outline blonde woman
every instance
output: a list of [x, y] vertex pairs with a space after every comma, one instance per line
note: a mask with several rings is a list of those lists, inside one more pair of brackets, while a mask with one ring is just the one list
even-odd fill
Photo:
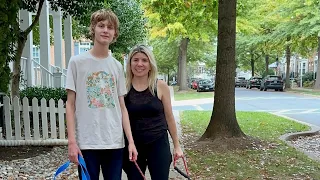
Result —
[[[125, 103], [128, 111], [133, 137], [138, 153], [139, 153], [137, 161], [138, 165], [144, 174], [147, 166], [148, 167], [152, 180], [169, 180], [169, 170], [172, 159], [168, 136], [168, 129], [173, 141], [174, 147], [174, 156], [181, 157], [183, 154], [178, 139], [176, 125], [172, 110], [169, 87], [163, 80], [157, 80], [157, 68], [155, 59], [153, 54], [147, 46], [139, 45], [131, 50], [127, 63], [126, 85], [128, 93], [125, 97]], [[124, 169], [127, 174], [129, 180], [137, 180], [142, 179], [142, 177], [134, 163], [130, 162], [127, 157], [124, 157]], [[127, 156], [127, 152], [123, 155]]]

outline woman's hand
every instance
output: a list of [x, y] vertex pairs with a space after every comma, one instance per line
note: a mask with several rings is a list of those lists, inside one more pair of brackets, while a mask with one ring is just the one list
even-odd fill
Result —
[[178, 158], [183, 157], [183, 151], [182, 151], [180, 146], [176, 147], [174, 149], [174, 158]]

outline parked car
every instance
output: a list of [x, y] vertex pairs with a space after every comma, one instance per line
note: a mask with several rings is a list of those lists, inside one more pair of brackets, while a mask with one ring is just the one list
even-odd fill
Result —
[[177, 81], [172, 81], [170, 85], [172, 86], [176, 86], [177, 85]]
[[269, 75], [264, 78], [263, 79], [261, 83], [260, 90], [260, 91], [265, 90], [263, 91], [267, 91], [267, 89], [275, 89], [275, 91], [283, 91], [284, 84], [282, 79], [281, 76], [271, 75]]
[[200, 80], [198, 81], [197, 92], [206, 91], [214, 91], [214, 84], [211, 80], [203, 79], [204, 80]]
[[236, 77], [235, 80], [235, 87], [245, 87], [246, 85], [246, 81], [245, 77]]
[[250, 88], [248, 89], [257, 88], [259, 89], [260, 87], [262, 78], [260, 77], [251, 77], [247, 82], [246, 87], [247, 89]]

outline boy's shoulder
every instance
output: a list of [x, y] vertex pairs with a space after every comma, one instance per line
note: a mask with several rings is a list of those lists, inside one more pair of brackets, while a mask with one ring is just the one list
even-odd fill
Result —
[[118, 61], [115, 57], [111, 56], [111, 59], [115, 62], [117, 66], [122, 67], [122, 63], [121, 65], [120, 61]]
[[70, 59], [70, 61], [75, 61], [88, 60], [90, 56], [89, 56], [88, 52], [84, 52], [82, 53], [81, 53], [77, 55], [72, 56]]
[[121, 66], [123, 65], [119, 62], [121, 61], [118, 61], [115, 57], [111, 56], [111, 59], [116, 63], [118, 64], [116, 65], [121, 65]]

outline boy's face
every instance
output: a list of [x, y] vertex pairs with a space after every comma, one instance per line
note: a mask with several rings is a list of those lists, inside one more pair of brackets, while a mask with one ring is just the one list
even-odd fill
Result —
[[115, 28], [108, 20], [104, 20], [97, 23], [94, 30], [94, 39], [95, 43], [98, 43], [102, 45], [108, 45], [113, 41], [115, 34]]

